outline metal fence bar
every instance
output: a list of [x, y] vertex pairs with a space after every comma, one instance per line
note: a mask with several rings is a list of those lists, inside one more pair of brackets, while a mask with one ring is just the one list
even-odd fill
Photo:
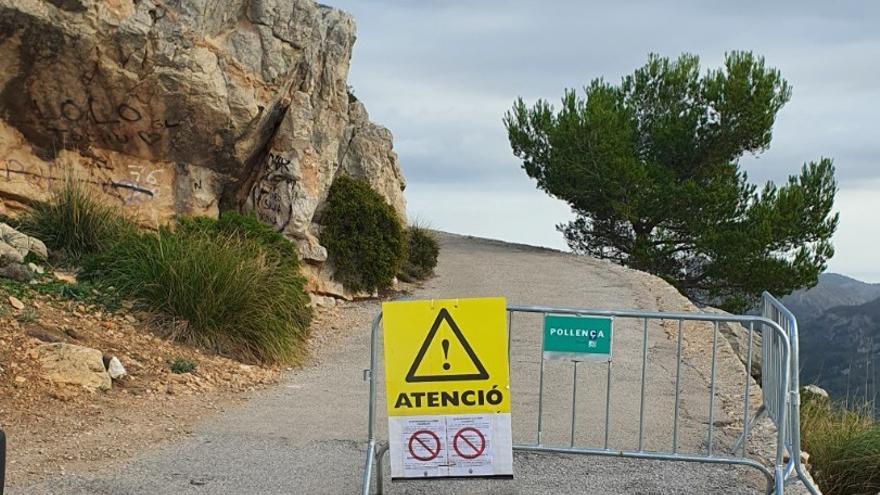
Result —
[[383, 461], [384, 456], [389, 450], [390, 444], [386, 442], [381, 444], [377, 445], [376, 456], [375, 455], [376, 461], [376, 494], [380, 495], [384, 494]]
[[[575, 308], [555, 308], [543, 306], [508, 306], [508, 352], [512, 357], [512, 332], [514, 313], [561, 314], [642, 319], [642, 364], [640, 380], [638, 450], [610, 449], [613, 361], [608, 360], [606, 368], [605, 428], [602, 448], [576, 448], [578, 364], [573, 362], [572, 377], [571, 421], [569, 447], [543, 445], [544, 407], [544, 366], [543, 351], [540, 359], [537, 444], [513, 445], [516, 451], [551, 452], [750, 466], [761, 471], [768, 480], [768, 486], [781, 494], [784, 489], [784, 480], [788, 472], [796, 472], [803, 478], [803, 467], [799, 461], [799, 422], [795, 414], [798, 402], [797, 389], [792, 382], [793, 364], [797, 362], [790, 336], [796, 339], [796, 322], [765, 301], [764, 316], [696, 313], [668, 313], [652, 311], [599, 310]], [[748, 374], [751, 368], [755, 322], [760, 325], [765, 345], [761, 347], [766, 369], [763, 375], [765, 402], [759, 410], [758, 416], [749, 421], [750, 380], [746, 380], [744, 399], [744, 426], [742, 434], [730, 455], [716, 455], [714, 447], [714, 418], [719, 322], [734, 322], [749, 326], [749, 341]], [[712, 351], [712, 366], [710, 382], [710, 415], [707, 450], [699, 454], [679, 454], [678, 436], [680, 428], [683, 339], [685, 321], [713, 322]], [[672, 452], [646, 451], [644, 439], [647, 390], [648, 340], [649, 320], [678, 320]], [[380, 313], [374, 321], [371, 331], [370, 369], [364, 372], [370, 383], [367, 450], [364, 467], [363, 494], [369, 494], [373, 475], [377, 476], [376, 488], [382, 491], [382, 456], [388, 451], [387, 443], [377, 441], [375, 434], [378, 366]], [[777, 423], [776, 454], [772, 467], [757, 460], [748, 458], [747, 438], [751, 427], [765, 411]], [[782, 461], [786, 448], [792, 453], [790, 463]], [[540, 341], [543, 349], [544, 334], [542, 330]], [[813, 494], [819, 493], [807, 484]]]
[[754, 322], [749, 322], [749, 333], [745, 384], [744, 397], [743, 428], [742, 438], [743, 438], [741, 454], [744, 458], [747, 454], [747, 449], [749, 429], [750, 393], [750, 384], [752, 380], [751, 369], [752, 371], [753, 350]]
[[713, 453], [714, 414], [715, 410], [714, 404], [715, 398], [716, 371], [717, 367], [717, 342], [719, 327], [717, 320], [714, 324], [712, 346], [711, 369], [710, 390], [709, 413], [708, 439], [707, 453], [710, 457]]
[[677, 352], [676, 355], [676, 371], [675, 394], [674, 404], [673, 425], [672, 450], [673, 453], [677, 453], [678, 449], [679, 408], [680, 406], [681, 372], [681, 358], [682, 350], [683, 328], [683, 324], [682, 320], [678, 320]]
[[767, 316], [768, 308], [772, 308], [773, 316], [772, 320], [778, 324], [785, 322], [784, 328], [788, 333], [790, 349], [790, 368], [791, 374], [786, 395], [789, 399], [789, 426], [786, 433], [789, 453], [789, 462], [784, 476], [788, 477], [793, 470], [811, 494], [817, 495], [821, 493], [811, 480], [801, 461], [800, 416], [799, 371], [799, 331], [796, 318], [784, 305], [768, 292], [764, 292], [762, 298], [764, 309], [763, 314]]
[[382, 320], [381, 311], [375, 318], [372, 323], [370, 340], [371, 344], [370, 361], [370, 368], [364, 372], [369, 377], [368, 431], [368, 442], [362, 487], [362, 495], [369, 495], [372, 472], [376, 451], [376, 444], [374, 427], [375, 423], [376, 393], [376, 379], [378, 344], [378, 340], [379, 326]]
[[[541, 354], [540, 359], [539, 386], [538, 414], [537, 437], [537, 445], [542, 445], [543, 408], [544, 373], [544, 361], [543, 357], [544, 337], [544, 333], [542, 330], [541, 335], [541, 349], [538, 350]], [[546, 318], [546, 312], [543, 316]]]
[[610, 450], [591, 448], [545, 447], [530, 445], [513, 445], [515, 451], [554, 453], [563, 454], [581, 454], [612, 457], [658, 460], [678, 461], [698, 463], [740, 465], [754, 468], [761, 472], [767, 479], [770, 486], [774, 484], [774, 473], [764, 465], [753, 459], [734, 457], [708, 457], [699, 455], [679, 454], [672, 455], [665, 453], [642, 451], [618, 450]]
[[645, 384], [646, 380], [647, 357], [648, 345], [648, 317], [644, 318], [643, 335], [642, 360], [641, 377], [640, 403], [639, 408], [639, 423], [638, 446], [639, 451], [643, 451], [644, 423]]
[[507, 321], [508, 325], [507, 326], [507, 335], [508, 357], [508, 361], [509, 363], [512, 351], [512, 330], [513, 312], [508, 310], [507, 313], [508, 318]]
[[575, 438], [576, 420], [577, 396], [577, 368], [578, 362], [573, 360], [573, 375], [572, 398], [571, 424], [570, 441], [570, 446], [574, 447]]
[[610, 420], [611, 400], [611, 383], [612, 361], [608, 359], [607, 364], [606, 393], [605, 408], [606, 406], [605, 416], [604, 447], [607, 451], [609, 443]]

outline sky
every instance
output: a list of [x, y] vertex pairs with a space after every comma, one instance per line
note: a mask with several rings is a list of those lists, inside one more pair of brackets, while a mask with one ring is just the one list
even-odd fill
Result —
[[836, 254], [828, 269], [869, 282], [880, 282], [880, 227], [875, 217], [880, 213], [880, 134], [876, 125], [880, 102], [880, 28], [880, 2], [815, 1], [781, 2], [676, 2], [630, 1], [625, 2], [453, 0], [329, 0], [334, 6], [354, 14], [358, 29], [349, 80], [357, 97], [365, 103], [373, 121], [390, 128], [407, 183], [408, 215], [440, 230], [567, 249], [555, 226], [573, 219], [569, 206], [537, 189], [511, 151], [501, 118], [519, 95], [529, 103], [541, 98], [557, 103], [565, 88], [581, 88], [598, 76], [612, 83], [644, 64], [650, 52], [674, 58], [685, 51], [700, 56], [704, 69], [717, 67], [728, 50], [749, 50], [766, 57], [768, 65], [778, 68], [793, 87], [793, 98], [777, 116], [771, 148], [757, 157], [746, 156], [740, 163], [754, 182], [784, 181], [807, 161], [833, 157], [840, 189], [835, 204], [842, 218], [834, 239]]

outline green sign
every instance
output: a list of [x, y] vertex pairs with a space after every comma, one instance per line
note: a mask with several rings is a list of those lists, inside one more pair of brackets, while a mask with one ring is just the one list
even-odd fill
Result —
[[543, 353], [545, 359], [570, 360], [579, 361], [592, 360], [607, 361], [611, 359], [612, 353], [612, 318], [576, 316], [546, 315], [544, 319]]

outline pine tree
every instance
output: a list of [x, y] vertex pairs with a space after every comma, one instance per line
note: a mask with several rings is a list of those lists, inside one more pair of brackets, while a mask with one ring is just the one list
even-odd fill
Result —
[[759, 155], [769, 148], [775, 116], [791, 97], [791, 89], [778, 70], [766, 67], [764, 59], [747, 52], [728, 53], [723, 67], [701, 74], [699, 58], [686, 53], [675, 60], [652, 55], [646, 64], [614, 86], [601, 79], [593, 80], [579, 97], [574, 90], [566, 90], [559, 111], [542, 99], [529, 108], [519, 98], [504, 119], [512, 147], [527, 174], [547, 193], [569, 203], [577, 218], [558, 227], [572, 250], [656, 274], [698, 302], [714, 304], [735, 312], [751, 307], [764, 289], [783, 296], [795, 289], [815, 285], [834, 249], [830, 241], [839, 220], [832, 210], [837, 187], [831, 158], [808, 163], [782, 187], [769, 182], [761, 189], [749, 182], [739, 163], [744, 154]]

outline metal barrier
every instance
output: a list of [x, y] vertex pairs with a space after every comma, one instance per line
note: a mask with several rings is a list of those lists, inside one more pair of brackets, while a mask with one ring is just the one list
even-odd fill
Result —
[[[797, 377], [793, 370], [797, 370], [797, 347], [791, 348], [790, 339], [793, 334], [796, 347], [797, 329], [793, 316], [767, 294], [764, 301], [772, 300], [784, 319], [773, 313], [768, 316], [602, 310], [508, 305], [508, 349], [511, 353], [513, 315], [517, 313], [594, 316], [642, 321], [642, 335], [639, 398], [638, 448], [629, 450], [610, 447], [609, 443], [613, 372], [613, 364], [608, 360], [606, 372], [604, 428], [602, 446], [580, 447], [575, 443], [578, 363], [572, 362], [573, 380], [570, 435], [568, 444], [548, 445], [542, 435], [544, 428], [544, 361], [540, 347], [534, 350], [540, 358], [536, 443], [514, 444], [514, 451], [576, 454], [747, 466], [759, 471], [767, 478], [767, 493], [784, 494], [785, 481], [795, 469], [813, 494], [820, 493], [807, 481], [800, 463]], [[754, 333], [759, 325], [762, 333], [763, 404], [751, 421], [749, 397], [750, 379], [745, 379], [741, 434], [729, 453], [719, 453], [716, 448], [715, 430], [717, 347], [720, 323], [740, 323], [749, 330], [747, 370], [751, 368]], [[683, 325], [685, 321], [711, 323], [712, 343], [708, 421], [705, 452], [681, 452], [679, 443], [682, 370]], [[646, 388], [649, 342], [648, 321], [677, 322], [674, 406], [671, 421], [671, 444], [668, 450], [647, 450], [644, 443]], [[364, 378], [370, 382], [368, 424], [368, 441], [361, 493], [370, 495], [374, 463], [377, 471], [376, 493], [384, 493], [382, 470], [383, 457], [388, 448], [387, 443], [378, 441], [375, 435], [378, 373], [379, 329], [383, 317], [380, 313], [372, 323], [370, 369], [364, 371]], [[763, 461], [748, 456], [749, 431], [764, 413], [768, 415], [777, 426], [775, 453], [772, 466], [765, 465]], [[791, 452], [787, 465], [785, 459], [786, 449]]]
[[[787, 414], [780, 415], [779, 407], [785, 405], [773, 404], [777, 409], [767, 408], [767, 413], [778, 425], [787, 415], [788, 423], [785, 429], [785, 443], [790, 455], [785, 470], [786, 483], [793, 480], [792, 473], [796, 475], [813, 495], [817, 495], [821, 493], [807, 474], [801, 461], [799, 371], [799, 337], [797, 320], [790, 311], [768, 292], [764, 292], [762, 299], [762, 315], [774, 322], [787, 332], [791, 353], [789, 368], [791, 370], [787, 390], [789, 397]], [[767, 387], [782, 387], [782, 383], [764, 379], [765, 375], [762, 371], [762, 388], [764, 392], [764, 405], [768, 404]], [[762, 357], [766, 356], [765, 352]]]
[[3, 495], [4, 491], [5, 483], [6, 451], [6, 437], [4, 432], [0, 429], [0, 495]]

